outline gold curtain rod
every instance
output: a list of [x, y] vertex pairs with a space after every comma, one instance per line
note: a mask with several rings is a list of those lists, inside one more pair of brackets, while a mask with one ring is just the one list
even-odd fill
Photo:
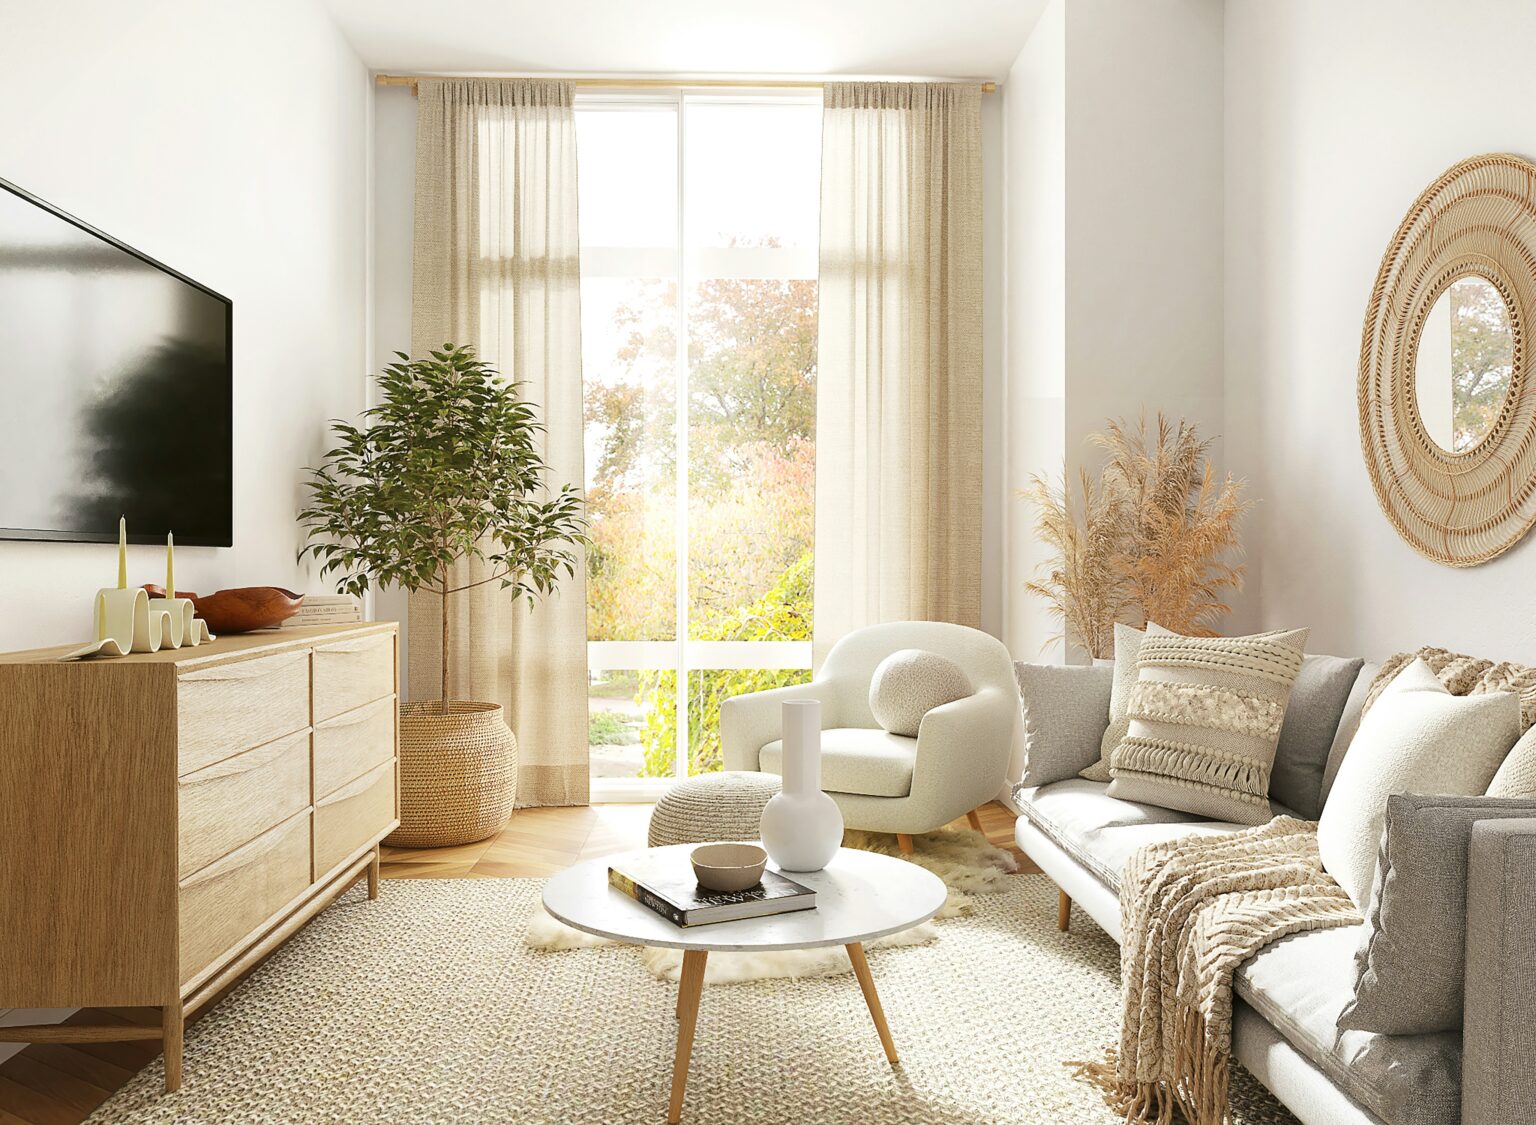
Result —
[[[823, 81], [797, 80], [764, 80], [760, 81], [715, 79], [699, 80], [683, 80], [644, 78], [570, 78], [576, 87], [585, 89], [688, 88], [806, 89], [823, 89], [827, 83]], [[419, 79], [438, 76], [378, 74], [375, 79], [378, 86], [405, 86], [410, 88], [413, 96], [416, 92]], [[979, 82], [981, 93], [988, 94], [996, 92], [997, 84], [993, 81]], [[513, 80], [508, 76], [472, 76], [490, 80]], [[467, 76], [441, 76], [446, 78]]]

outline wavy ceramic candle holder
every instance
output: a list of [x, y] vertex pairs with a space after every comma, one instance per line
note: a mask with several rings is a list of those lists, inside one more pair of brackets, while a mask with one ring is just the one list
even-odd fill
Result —
[[[195, 616], [195, 608], [190, 599], [162, 596], [152, 598], [146, 588], [127, 588], [126, 521], [120, 520], [118, 568], [118, 587], [99, 589], [93, 603], [93, 641], [64, 655], [62, 661], [95, 656], [121, 657], [131, 652], [152, 653], [164, 648], [194, 646], [215, 639], [205, 622]], [[172, 555], [168, 536], [168, 580], [174, 583]], [[156, 592], [163, 595], [164, 591], [156, 587]]]

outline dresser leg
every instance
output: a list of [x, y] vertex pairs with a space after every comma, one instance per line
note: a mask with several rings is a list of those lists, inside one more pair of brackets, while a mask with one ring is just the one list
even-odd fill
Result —
[[166, 1092], [175, 1092], [180, 1088], [182, 1077], [184, 1026], [184, 1015], [179, 998], [176, 1003], [162, 1007], [162, 1037]]
[[367, 892], [369, 900], [374, 900], [378, 899], [379, 889], [381, 855], [379, 846], [375, 844], [372, 859], [367, 869]]

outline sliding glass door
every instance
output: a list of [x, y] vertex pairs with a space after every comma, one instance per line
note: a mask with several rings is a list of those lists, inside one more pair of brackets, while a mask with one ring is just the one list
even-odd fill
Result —
[[721, 769], [717, 711], [723, 698], [809, 678], [811, 634], [820, 111], [818, 97], [678, 92], [580, 97], [577, 104], [588, 497], [595, 541], [589, 572], [589, 737], [595, 799], [650, 796], [678, 777]]

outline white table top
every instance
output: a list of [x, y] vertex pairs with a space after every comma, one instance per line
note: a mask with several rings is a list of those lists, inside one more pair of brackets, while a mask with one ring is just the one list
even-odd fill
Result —
[[[685, 928], [676, 926], [608, 885], [608, 867], [613, 863], [648, 852], [628, 852], [581, 862], [548, 880], [543, 895], [544, 908], [555, 918], [579, 930], [626, 943], [685, 950], [732, 951], [790, 950], [864, 942], [912, 927], [933, 917], [946, 901], [947, 889], [941, 879], [913, 863], [876, 853], [843, 848], [823, 871], [811, 873], [786, 872], [785, 876], [817, 891], [816, 909]], [[674, 853], [683, 865], [696, 845], [687, 844], [649, 850], [659, 854]]]

